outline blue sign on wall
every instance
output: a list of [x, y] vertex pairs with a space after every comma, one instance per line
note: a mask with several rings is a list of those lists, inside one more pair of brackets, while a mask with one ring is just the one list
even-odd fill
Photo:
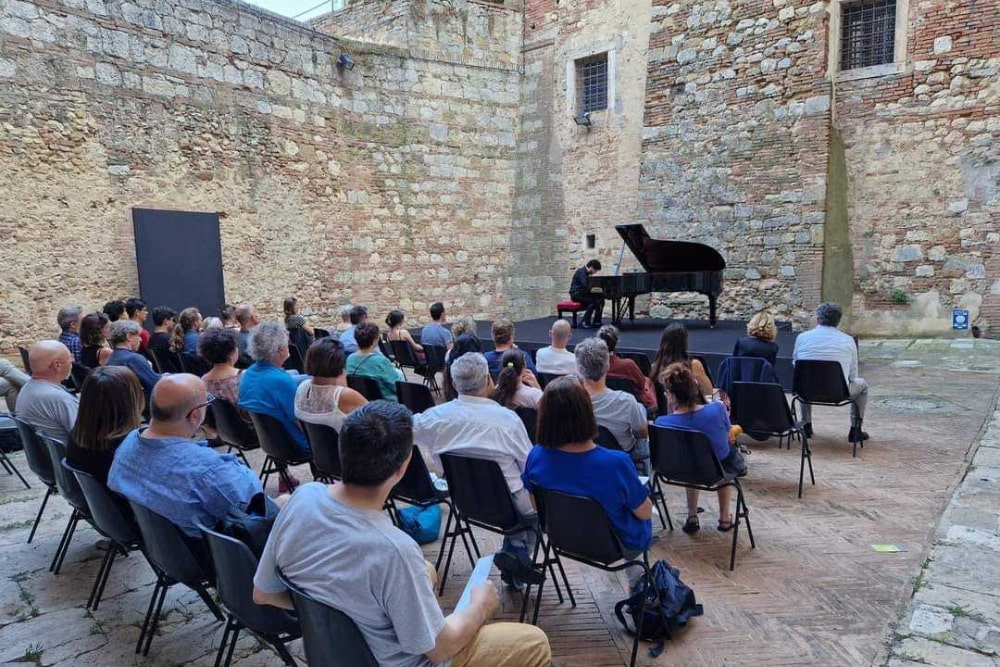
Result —
[[953, 330], [965, 330], [969, 329], [969, 311], [965, 310], [953, 309], [952, 326]]

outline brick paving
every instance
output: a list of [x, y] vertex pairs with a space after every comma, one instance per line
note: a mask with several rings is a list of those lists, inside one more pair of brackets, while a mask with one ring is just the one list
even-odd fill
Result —
[[[816, 409], [813, 448], [817, 484], [796, 499], [798, 456], [771, 443], [754, 443], [745, 485], [757, 544], [755, 551], [742, 536], [734, 573], [728, 571], [729, 535], [715, 532], [715, 497], [703, 497], [703, 530], [695, 536], [663, 531], [650, 556], [674, 563], [705, 606], [705, 613], [667, 645], [662, 657], [650, 659], [641, 648], [639, 665], [864, 665], [889, 663], [894, 667], [911, 667], [914, 646], [927, 648], [924, 657], [952, 648], [939, 641], [951, 632], [957, 645], [978, 641], [979, 650], [996, 647], [990, 624], [997, 625], [997, 598], [973, 593], [979, 581], [1000, 585], [996, 564], [996, 476], [965, 475], [967, 456], [996, 400], [995, 346], [940, 348], [917, 341], [864, 343], [864, 374], [873, 387], [866, 426], [873, 438], [854, 460], [846, 440], [847, 410]], [[93, 530], [80, 529], [58, 578], [48, 573], [47, 566], [69, 513], [62, 500], [54, 497], [32, 545], [24, 543], [41, 494], [37, 487], [26, 491], [9, 476], [0, 476], [0, 663], [19, 659], [45, 665], [210, 665], [223, 631], [193, 594], [176, 589], [167, 596], [168, 615], [147, 659], [137, 659], [132, 650], [153, 582], [152, 573], [138, 554], [116, 563], [100, 609], [91, 615], [82, 608], [99, 563]], [[556, 665], [597, 667], [626, 664], [631, 642], [618, 628], [611, 609], [626, 589], [623, 578], [566, 564], [579, 606], [559, 605], [550, 587], [543, 601], [540, 623], [552, 640]], [[279, 664], [275, 655], [247, 636], [240, 643], [234, 663], [242, 667]], [[459, 548], [443, 607], [453, 607], [470, 569]], [[897, 619], [909, 608], [930, 624], [896, 634]], [[946, 506], [954, 524], [972, 530], [955, 533], [936, 528]], [[979, 494], [980, 504], [949, 500], [962, 478], [969, 487], [960, 499]], [[683, 514], [683, 492], [671, 489], [667, 500], [675, 517]], [[921, 567], [933, 546], [935, 555], [923, 577], [943, 582], [929, 587], [921, 584]], [[501, 617], [515, 618], [518, 601], [505, 594]], [[950, 662], [946, 657], [934, 664], [997, 664], [995, 657], [979, 651], [980, 662]], [[874, 552], [872, 544], [895, 543], [907, 550], [894, 554]], [[960, 604], [945, 594], [954, 584], [970, 600]], [[995, 446], [978, 449], [996, 465]], [[932, 637], [918, 628], [950, 628]], [[484, 534], [480, 544], [488, 549], [498, 541]], [[960, 350], [968, 350], [965, 370], [959, 363]], [[428, 545], [427, 556], [436, 556], [437, 545]], [[301, 643], [291, 645], [301, 658]], [[26, 470], [22, 456], [14, 459]]]

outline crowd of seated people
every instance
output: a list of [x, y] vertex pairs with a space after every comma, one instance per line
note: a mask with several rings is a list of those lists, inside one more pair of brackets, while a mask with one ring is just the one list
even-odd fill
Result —
[[427, 363], [423, 346], [415, 341], [413, 337], [408, 330], [404, 328], [405, 316], [404, 311], [397, 309], [393, 309], [387, 316], [385, 322], [388, 327], [386, 338], [389, 341], [401, 341], [406, 343], [410, 348], [414, 357], [420, 365]]
[[[500, 367], [500, 359], [504, 352], [510, 349], [516, 349], [517, 347], [514, 341], [515, 329], [513, 324], [508, 318], [500, 318], [493, 322], [491, 331], [494, 344], [494, 350], [485, 353], [490, 373], [495, 375], [499, 373]], [[533, 359], [529, 355], [525, 357], [525, 365], [533, 374], [537, 372]]]
[[357, 325], [354, 329], [353, 334], [358, 350], [348, 356], [346, 363], [346, 370], [349, 375], [355, 375], [375, 380], [384, 399], [393, 402], [397, 402], [396, 387], [395, 382], [405, 380], [405, 376], [390, 360], [378, 351], [379, 330], [377, 325], [366, 320]]
[[126, 367], [136, 375], [140, 382], [147, 398], [151, 395], [153, 388], [162, 376], [154, 370], [149, 359], [138, 352], [141, 341], [140, 332], [142, 328], [132, 320], [119, 320], [112, 324], [108, 339], [113, 349], [106, 362], [106, 366], [115, 366]]
[[82, 317], [79, 328], [79, 336], [82, 346], [80, 357], [82, 365], [88, 368], [96, 368], [105, 365], [112, 352], [107, 340], [110, 329], [110, 320], [104, 312], [95, 312]]
[[509, 349], [503, 353], [500, 362], [500, 371], [491, 397], [499, 404], [511, 409], [521, 407], [536, 408], [538, 403], [542, 396], [542, 392], [535, 377], [527, 368], [524, 360], [526, 355], [520, 349]]

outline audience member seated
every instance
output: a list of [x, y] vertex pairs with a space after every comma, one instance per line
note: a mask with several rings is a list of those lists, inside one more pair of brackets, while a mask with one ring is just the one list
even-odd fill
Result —
[[102, 312], [96, 312], [85, 316], [80, 323], [79, 334], [83, 348], [81, 352], [81, 363], [86, 367], [92, 369], [106, 364], [112, 352], [106, 341], [110, 330], [110, 323], [107, 315]]
[[407, 329], [403, 328], [403, 324], [405, 320], [405, 314], [400, 310], [396, 309], [391, 311], [386, 318], [385, 322], [389, 328], [387, 335], [387, 340], [392, 341], [404, 341], [409, 345], [414, 357], [421, 366], [425, 363], [425, 358], [423, 346], [417, 343]]
[[126, 312], [128, 319], [138, 324], [140, 328], [140, 333], [141, 339], [139, 351], [144, 353], [147, 349], [150, 338], [150, 334], [145, 328], [145, 323], [148, 314], [146, 304], [141, 299], [135, 298], [130, 298], [125, 303]]
[[377, 381], [383, 398], [393, 402], [397, 401], [395, 381], [406, 381], [403, 373], [388, 359], [377, 351], [379, 332], [378, 326], [373, 323], [365, 321], [355, 327], [353, 333], [359, 350], [348, 357], [346, 363], [347, 374], [371, 378]]
[[346, 357], [343, 347], [339, 340], [328, 338], [321, 338], [310, 347], [305, 360], [305, 373], [311, 377], [298, 385], [294, 403], [296, 417], [303, 422], [327, 425], [339, 432], [347, 416], [355, 409], [368, 403], [363, 395], [347, 386], [345, 369]]
[[[527, 524], [538, 521], [529, 493], [525, 489], [520, 476], [532, 446], [523, 423], [516, 413], [499, 405], [490, 398], [493, 387], [485, 357], [478, 353], [465, 353], [451, 364], [451, 377], [458, 394], [457, 399], [427, 410], [414, 417], [414, 439], [439, 461], [440, 454], [450, 453], [496, 461], [503, 472], [515, 507]], [[534, 549], [535, 535], [529, 531], [504, 538], [502, 551], [510, 557], [498, 562], [504, 582], [520, 587]]]
[[235, 454], [218, 454], [203, 440], [192, 440], [204, 421], [209, 401], [201, 379], [189, 374], [171, 374], [157, 384], [152, 396], [150, 425], [146, 428], [132, 431], [117, 448], [108, 477], [108, 487], [126, 498], [168, 519], [190, 538], [201, 538], [197, 523], [212, 527], [233, 510], [244, 511], [252, 498], [263, 490], [256, 473], [241, 462]]
[[647, 409], [654, 410], [658, 407], [654, 388], [650, 379], [645, 377], [635, 361], [617, 356], [616, 350], [619, 339], [619, 330], [614, 325], [603, 325], [598, 331], [597, 336], [606, 343], [609, 351], [609, 368], [607, 378], [624, 379], [631, 383], [633, 389], [632, 393]]
[[362, 305], [356, 305], [351, 308], [350, 315], [350, 319], [351, 325], [341, 333], [339, 340], [343, 343], [345, 351], [349, 355], [358, 351], [359, 347], [355, 335], [355, 331], [357, 326], [367, 321], [368, 317], [368, 312], [366, 307]]
[[[664, 385], [672, 400], [674, 408], [671, 414], [659, 416], [655, 421], [655, 425], [697, 431], [707, 436], [715, 453], [725, 470], [732, 475], [742, 476], [746, 474], [746, 461], [737, 448], [729, 443], [731, 425], [725, 404], [718, 400], [707, 404], [690, 365], [677, 361], [665, 369], [662, 376]], [[733, 492], [732, 487], [728, 486], [718, 490], [719, 510], [718, 531], [728, 531], [734, 527], [733, 516], [730, 510]], [[698, 489], [687, 489], [688, 516], [682, 530], [687, 533], [697, 532], [700, 528], [698, 513]]]
[[539, 349], [536, 354], [536, 367], [539, 372], [560, 375], [572, 374], [576, 372], [576, 360], [574, 354], [566, 349], [572, 335], [572, 328], [569, 322], [564, 319], [557, 319], [549, 330], [551, 345]]
[[185, 353], [193, 356], [197, 356], [197, 344], [203, 322], [198, 308], [190, 307], [182, 310], [177, 320], [170, 342], [170, 350], [176, 353]]
[[222, 321], [225, 328], [231, 329], [237, 331], [241, 328], [236, 317], [236, 307], [230, 304], [224, 304], [220, 309], [220, 318]]
[[126, 436], [140, 426], [145, 403], [142, 387], [135, 374], [123, 367], [110, 366], [92, 370], [85, 381], [79, 396], [79, 413], [66, 452], [66, 460], [76, 468], [85, 471], [106, 484], [116, 450]]
[[339, 311], [341, 320], [337, 325], [335, 331], [338, 337], [341, 334], [352, 326], [350, 316], [352, 306], [348, 304], [340, 307]]
[[444, 617], [434, 591], [436, 576], [414, 540], [394, 526], [382, 507], [395, 485], [402, 479], [412, 454], [413, 433], [408, 409], [381, 401], [362, 406], [348, 417], [339, 437], [343, 482], [328, 486], [312, 482], [298, 489], [276, 519], [254, 578], [254, 602], [291, 610], [295, 607], [278, 575], [278, 571], [308, 595], [352, 618], [378, 664], [402, 667], [431, 667], [450, 660], [452, 667], [548, 667], [551, 659], [549, 644], [543, 632], [534, 626], [508, 623], [484, 624], [498, 609], [498, 596], [491, 583], [481, 584], [472, 590], [470, 604], [463, 610]]
[[290, 342], [299, 348], [300, 353], [304, 355], [315, 340], [315, 333], [313, 327], [307, 324], [305, 317], [300, 312], [298, 301], [295, 297], [291, 297], [284, 300], [283, 305], [284, 317], [285, 325], [289, 333]]
[[482, 353], [481, 340], [473, 333], [465, 333], [456, 338], [452, 350], [450, 350], [447, 356], [445, 369], [443, 372], [443, 382], [442, 386], [446, 401], [453, 401], [458, 395], [450, 376], [450, 369], [455, 360], [469, 352]]
[[140, 333], [141, 327], [133, 321], [127, 320], [122, 320], [112, 324], [109, 340], [114, 349], [107, 362], [107, 366], [119, 366], [128, 368], [137, 376], [147, 398], [151, 395], [153, 388], [162, 376], [153, 369], [151, 362], [144, 356], [137, 352], [141, 340]]
[[710, 396], [714, 393], [714, 389], [701, 362], [696, 359], [688, 359], [688, 331], [683, 325], [675, 323], [666, 327], [661, 337], [660, 343], [652, 365], [650, 379], [655, 382], [662, 381], [660, 376], [667, 366], [679, 362], [686, 363], [690, 366], [697, 381], [700, 389], [705, 396]]
[[456, 340], [461, 336], [468, 334], [475, 336], [478, 340], [478, 329], [475, 321], [472, 317], [466, 316], [461, 316], [452, 324], [451, 333], [453, 340]]
[[224, 329], [225, 326], [221, 318], [212, 316], [204, 319], [201, 326], [202, 332], [212, 329]]
[[8, 412], [12, 413], [16, 412], [17, 398], [21, 389], [31, 378], [6, 359], [0, 358], [0, 395], [5, 401]]
[[296, 422], [294, 400], [299, 381], [304, 380], [305, 376], [294, 377], [282, 368], [289, 355], [288, 333], [282, 322], [269, 321], [261, 323], [251, 331], [248, 351], [254, 362], [241, 376], [239, 391], [239, 406], [248, 411], [267, 414], [282, 422], [288, 432], [303, 451], [308, 450], [307, 439]]
[[[866, 432], [858, 430], [856, 426], [864, 417], [868, 394], [868, 385], [864, 379], [858, 376], [859, 368], [858, 345], [852, 337], [838, 329], [843, 313], [841, 307], [835, 303], [829, 302], [820, 305], [816, 312], [817, 326], [811, 330], [799, 334], [794, 342], [793, 363], [803, 360], [831, 360], [840, 363], [851, 397], [856, 401], [850, 405], [851, 415], [851, 426], [848, 436], [849, 441], [867, 440], [869, 436]], [[812, 436], [811, 408], [808, 404], [800, 403], [802, 420], [807, 436]]]
[[154, 328], [149, 340], [148, 349], [158, 355], [164, 355], [170, 351], [170, 342], [177, 314], [173, 309], [165, 306], [160, 306], [153, 309], [152, 316]]
[[127, 319], [125, 300], [113, 300], [106, 303], [102, 309], [103, 313], [107, 316], [110, 323]]
[[649, 454], [647, 411], [632, 394], [606, 388], [606, 377], [609, 366], [609, 355], [606, 343], [599, 338], [589, 338], [576, 345], [575, 352], [577, 363], [577, 373], [591, 399], [597, 424], [607, 429], [615, 438], [622, 449], [629, 454], [637, 469], [643, 474], [649, 474]]
[[[237, 332], [230, 328], [213, 328], [205, 331], [199, 338], [198, 347], [199, 356], [213, 366], [201, 379], [210, 395], [227, 400], [235, 406], [239, 404], [241, 372], [235, 365], [238, 359]], [[248, 424], [252, 423], [246, 412], [240, 409], [240, 414]]]
[[652, 535], [652, 506], [647, 487], [641, 483], [632, 462], [627, 454], [597, 446], [594, 441], [598, 428], [588, 393], [576, 376], [568, 376], [549, 382], [539, 405], [537, 438], [539, 442], [530, 452], [522, 478], [530, 493], [535, 485], [555, 491], [595, 499], [604, 509], [625, 549], [626, 559], [636, 558], [649, 547]]
[[58, 340], [68, 348], [73, 356], [74, 363], [83, 364], [82, 355], [83, 345], [80, 340], [79, 331], [80, 322], [83, 308], [80, 306], [70, 306], [60, 309], [57, 315], [57, 322], [60, 328], [61, 332]]
[[765, 358], [774, 368], [779, 348], [775, 341], [777, 334], [777, 329], [775, 320], [772, 314], [766, 310], [761, 310], [756, 313], [747, 324], [747, 336], [740, 338], [735, 344], [732, 356], [751, 357]]
[[446, 320], [445, 308], [441, 302], [436, 302], [430, 306], [430, 315], [432, 319], [432, 323], [424, 326], [421, 332], [421, 344], [429, 346], [440, 346], [450, 350], [453, 345], [453, 339], [452, 332], [447, 329], [443, 326]]
[[19, 393], [17, 403], [17, 416], [43, 434], [67, 443], [77, 419], [79, 402], [77, 397], [69, 393], [61, 383], [69, 377], [72, 369], [72, 356], [67, 347], [55, 340], [44, 340], [33, 345], [29, 351], [29, 361], [32, 371], [31, 379], [24, 384]]
[[501, 358], [501, 368], [491, 398], [501, 405], [510, 409], [521, 407], [535, 408], [542, 397], [542, 393], [534, 376], [527, 372], [524, 361], [524, 353], [517, 349], [508, 349]]
[[[499, 372], [500, 360], [503, 353], [509, 349], [517, 349], [514, 340], [514, 326], [512, 322], [505, 318], [501, 318], [492, 323], [492, 335], [494, 343], [494, 350], [484, 354], [488, 363], [490, 372], [495, 374]], [[530, 355], [525, 355], [525, 363], [528, 369], [534, 374], [536, 370], [534, 363]]]
[[248, 352], [248, 349], [251, 330], [260, 324], [260, 318], [256, 310], [251, 304], [244, 302], [237, 307], [236, 312], [236, 317], [240, 327], [238, 338], [239, 357], [238, 361], [238, 365], [243, 368], [249, 367], [253, 362]]

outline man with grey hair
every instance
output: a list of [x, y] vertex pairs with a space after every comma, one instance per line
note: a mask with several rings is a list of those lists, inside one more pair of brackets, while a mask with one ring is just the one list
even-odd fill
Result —
[[299, 380], [304, 380], [306, 376], [293, 377], [281, 367], [289, 356], [289, 342], [287, 330], [282, 322], [268, 321], [260, 324], [250, 331], [248, 351], [254, 363], [242, 373], [239, 388], [239, 407], [248, 411], [269, 415], [280, 421], [301, 449], [306, 452], [309, 448], [308, 443], [296, 420], [294, 402]]
[[133, 320], [118, 320], [111, 325], [108, 341], [113, 349], [112, 353], [107, 362], [107, 366], [121, 366], [130, 369], [137, 377], [141, 383], [148, 404], [154, 387], [162, 376], [155, 372], [149, 360], [137, 351], [141, 344], [141, 326]]
[[576, 373], [576, 360], [574, 354], [567, 350], [567, 346], [572, 336], [572, 327], [566, 319], [557, 319], [553, 324], [549, 332], [551, 345], [539, 349], [536, 354], [536, 367], [539, 372], [561, 375], [567, 375]]
[[[842, 308], [836, 303], [828, 302], [820, 305], [816, 312], [816, 327], [797, 336], [793, 352], [793, 364], [801, 360], [831, 360], [840, 363], [851, 397], [855, 402], [851, 404], [851, 425], [847, 440], [854, 442], [867, 440], [870, 436], [859, 427], [864, 417], [867, 400], [868, 386], [864, 379], [858, 376], [859, 362], [857, 343], [851, 336], [837, 329], [843, 314]], [[807, 437], [812, 437], [811, 406], [801, 402], [801, 412], [803, 424]]]
[[73, 356], [74, 363], [82, 363], [82, 352], [83, 346], [80, 340], [78, 333], [79, 324], [83, 310], [82, 306], [68, 306], [59, 310], [57, 316], [57, 322], [60, 328], [61, 332], [58, 340], [68, 348]]
[[610, 362], [607, 344], [599, 338], [589, 338], [578, 344], [575, 349], [577, 372], [591, 398], [597, 423], [608, 430], [623, 450], [628, 453], [642, 474], [649, 474], [650, 453], [648, 439], [648, 425], [646, 409], [631, 393], [606, 388], [606, 378]]
[[258, 314], [252, 304], [245, 302], [238, 305], [235, 310], [235, 317], [239, 325], [239, 330], [237, 341], [239, 353], [238, 366], [242, 368], [248, 367], [253, 361], [249, 355], [248, 350], [250, 335], [250, 331], [260, 323], [260, 319]]
[[[439, 454], [450, 453], [496, 461], [502, 470], [515, 506], [527, 525], [537, 521], [536, 512], [521, 477], [532, 444], [519, 415], [488, 398], [494, 388], [486, 359], [481, 353], [466, 353], [455, 360], [450, 369], [450, 376], [458, 394], [456, 399], [414, 415], [414, 442], [424, 447], [440, 463]], [[505, 555], [496, 561], [504, 581], [520, 588], [532, 576], [530, 565], [535, 543], [534, 533], [526, 532], [505, 538], [501, 552]]]

